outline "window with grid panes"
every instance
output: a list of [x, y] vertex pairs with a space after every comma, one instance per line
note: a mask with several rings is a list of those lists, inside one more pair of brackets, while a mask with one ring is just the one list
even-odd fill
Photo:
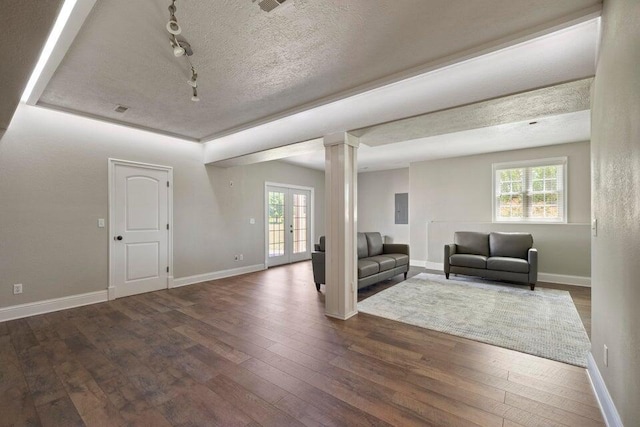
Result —
[[493, 164], [493, 198], [493, 222], [549, 222], [566, 223], [566, 203], [567, 197], [566, 180], [567, 158], [553, 158], [533, 161]]

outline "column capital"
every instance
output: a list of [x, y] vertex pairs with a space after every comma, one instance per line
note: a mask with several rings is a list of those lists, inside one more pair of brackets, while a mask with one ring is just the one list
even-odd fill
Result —
[[335, 145], [344, 144], [357, 148], [359, 147], [359, 138], [353, 135], [348, 132], [339, 132], [323, 136], [324, 147]]

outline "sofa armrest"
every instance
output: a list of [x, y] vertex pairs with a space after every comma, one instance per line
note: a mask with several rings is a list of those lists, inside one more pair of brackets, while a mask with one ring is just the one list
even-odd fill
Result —
[[409, 246], [408, 244], [400, 244], [397, 243], [393, 244], [383, 244], [383, 254], [387, 254], [394, 253], [404, 254], [408, 256], [410, 255], [410, 251]]
[[449, 258], [456, 253], [457, 245], [455, 244], [448, 244], [444, 245], [444, 270], [445, 274], [449, 275], [450, 269]]
[[528, 251], [529, 275], [529, 284], [535, 285], [537, 281], [538, 265], [538, 251], [534, 248], [530, 248]]
[[325, 284], [325, 252], [312, 252], [312, 267], [313, 271], [314, 281], [317, 285], [321, 284]]

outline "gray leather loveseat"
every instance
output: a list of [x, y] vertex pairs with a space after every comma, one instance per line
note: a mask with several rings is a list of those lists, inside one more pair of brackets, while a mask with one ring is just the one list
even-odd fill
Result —
[[537, 250], [532, 248], [533, 239], [530, 233], [509, 233], [493, 232], [489, 233], [475, 232], [455, 232], [454, 237], [455, 243], [444, 246], [444, 270], [447, 280], [450, 273], [477, 276], [489, 279], [494, 279], [527, 283], [533, 291], [537, 280]]
[[[376, 232], [358, 233], [357, 235], [358, 271], [358, 289], [368, 286], [402, 273], [406, 279], [409, 266], [409, 244], [384, 244], [380, 233]], [[315, 250], [312, 254], [312, 263], [314, 279], [317, 290], [320, 291], [320, 285], [325, 283], [325, 237], [321, 236], [319, 244], [315, 244]]]

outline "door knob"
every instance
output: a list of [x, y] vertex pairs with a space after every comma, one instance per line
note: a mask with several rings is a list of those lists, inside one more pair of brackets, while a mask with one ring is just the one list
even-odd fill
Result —
[[118, 240], [119, 241], [123, 240], [123, 238], [120, 234], [119, 236], [114, 237], [114, 240]]

